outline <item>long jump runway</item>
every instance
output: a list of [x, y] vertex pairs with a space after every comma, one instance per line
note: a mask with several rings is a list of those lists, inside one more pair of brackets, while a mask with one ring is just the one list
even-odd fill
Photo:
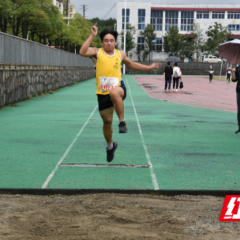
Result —
[[[175, 99], [172, 93], [163, 93], [163, 79], [156, 76], [142, 76], [137, 80], [138, 76], [126, 75], [124, 79], [127, 87], [127, 97], [125, 101], [125, 117], [129, 132], [125, 134], [118, 134], [118, 120], [116, 114], [114, 118], [113, 127], [113, 140], [117, 141], [119, 145], [112, 163], [106, 163], [106, 145], [102, 132], [102, 124], [97, 107], [97, 100], [95, 94], [95, 78], [87, 81], [61, 89], [51, 94], [41, 96], [19, 103], [15, 106], [2, 108], [0, 112], [0, 189], [15, 189], [86, 190], [123, 190], [196, 191], [238, 191], [240, 187], [240, 152], [239, 148], [240, 136], [233, 133], [237, 130], [236, 112], [230, 110], [236, 108], [236, 103], [230, 101], [226, 106], [233, 104], [232, 108], [219, 110], [210, 108], [191, 106], [187, 102], [195, 102], [194, 97], [201, 95], [206, 96], [206, 90], [199, 91], [191, 90], [191, 81], [194, 77], [189, 77], [188, 90], [185, 83], [185, 91], [192, 93], [185, 95], [193, 98], [188, 101], [178, 103], [179, 93], [184, 96], [183, 92], [175, 93]], [[143, 84], [157, 85], [163, 99], [156, 97], [145, 91]], [[234, 86], [226, 88], [226, 82], [213, 81], [212, 86], [216, 83], [223, 89], [225, 94], [234, 95]], [[196, 77], [202, 85], [210, 83], [203, 77]], [[217, 101], [216, 92], [214, 92], [212, 100]]]

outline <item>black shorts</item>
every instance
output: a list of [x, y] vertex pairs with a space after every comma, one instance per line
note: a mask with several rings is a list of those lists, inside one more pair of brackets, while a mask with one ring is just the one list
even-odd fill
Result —
[[[105, 95], [101, 95], [99, 94], [97, 95], [98, 99], [99, 111], [102, 111], [109, 108], [113, 107], [113, 103], [111, 99], [109, 94]], [[124, 91], [123, 101], [126, 97], [126, 88], [121, 86], [120, 86]]]

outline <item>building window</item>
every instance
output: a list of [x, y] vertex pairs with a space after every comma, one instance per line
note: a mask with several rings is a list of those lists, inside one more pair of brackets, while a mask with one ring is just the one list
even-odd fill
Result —
[[205, 11], [197, 11], [197, 19], [209, 19], [209, 12]]
[[224, 19], [225, 17], [225, 12], [223, 11], [213, 11], [212, 14], [212, 18], [215, 19]]
[[228, 12], [228, 19], [240, 19], [240, 12]]
[[157, 39], [153, 40], [153, 44], [154, 44], [152, 48], [153, 51], [162, 51], [162, 38], [155, 38]]
[[[125, 9], [122, 9], [122, 29], [125, 29]], [[126, 14], [127, 12], [126, 17], [126, 24], [130, 23], [129, 22], [130, 14], [130, 9], [126, 9]]]
[[145, 28], [145, 9], [138, 9], [138, 29], [144, 30]]
[[74, 11], [73, 10], [72, 6], [71, 8], [70, 6], [70, 12]]
[[138, 37], [138, 41], [137, 48], [140, 50], [144, 50], [144, 38], [142, 37]]
[[161, 11], [152, 11], [151, 14], [151, 25], [154, 30], [158, 31], [162, 31], [162, 26], [163, 12]]
[[240, 31], [240, 25], [229, 25], [229, 30], [234, 31]]
[[171, 26], [176, 26], [174, 27], [178, 28], [178, 11], [166, 11], [165, 27], [165, 30], [168, 31], [169, 31]]
[[73, 14], [70, 14], [71, 19], [73, 16]]
[[194, 12], [192, 11], [182, 11], [181, 14], [181, 31], [192, 31], [192, 27], [194, 18]]

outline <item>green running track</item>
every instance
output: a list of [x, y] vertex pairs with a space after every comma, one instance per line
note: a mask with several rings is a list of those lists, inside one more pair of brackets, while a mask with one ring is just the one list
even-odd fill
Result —
[[[240, 190], [240, 136], [233, 133], [237, 127], [236, 113], [232, 112], [194, 107], [162, 101], [152, 98], [144, 91], [130, 75], [126, 75], [124, 79], [127, 86], [127, 97], [125, 101], [125, 117], [129, 132], [125, 134], [118, 134], [118, 122], [116, 114], [113, 124], [113, 140], [119, 143], [113, 163], [108, 164], [106, 160], [106, 144], [102, 132], [102, 122], [97, 108], [97, 99], [95, 95], [95, 79], [93, 79], [60, 89], [52, 94], [36, 97], [30, 100], [18, 103], [16, 107], [5, 107], [0, 110], [0, 189], [81, 189], [152, 190], [228, 190]], [[112, 167], [106, 166], [119, 164], [126, 167]], [[77, 166], [73, 164], [89, 164], [94, 166]], [[136, 169], [135, 165], [148, 165]]]

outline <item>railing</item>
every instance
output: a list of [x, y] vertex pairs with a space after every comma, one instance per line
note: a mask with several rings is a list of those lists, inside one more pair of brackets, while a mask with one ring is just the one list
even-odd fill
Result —
[[[178, 66], [182, 69], [187, 69], [204, 70], [209, 70], [210, 66], [211, 65], [212, 65], [213, 69], [220, 69], [221, 67], [221, 63], [210, 63], [196, 62], [186, 63], [182, 62], [178, 62]], [[153, 63], [154, 61], [149, 62], [147, 61], [142, 61], [139, 63], [149, 65]], [[162, 62], [162, 68], [164, 69], [166, 65], [167, 67], [167, 63], [166, 61], [160, 61], [161, 62]], [[230, 64], [224, 63], [222, 65], [222, 69], [226, 69], [229, 65]], [[236, 64], [232, 64], [231, 66], [232, 68], [237, 66]], [[171, 63], [171, 66], [174, 67], [174, 63]], [[156, 61], [156, 62], [160, 62], [158, 61]]]
[[91, 59], [83, 57], [78, 54], [71, 53], [61, 50], [53, 48], [31, 41], [10, 35], [0, 32], [0, 65], [21, 65], [40, 66], [73, 67], [93, 67], [93, 63]]

